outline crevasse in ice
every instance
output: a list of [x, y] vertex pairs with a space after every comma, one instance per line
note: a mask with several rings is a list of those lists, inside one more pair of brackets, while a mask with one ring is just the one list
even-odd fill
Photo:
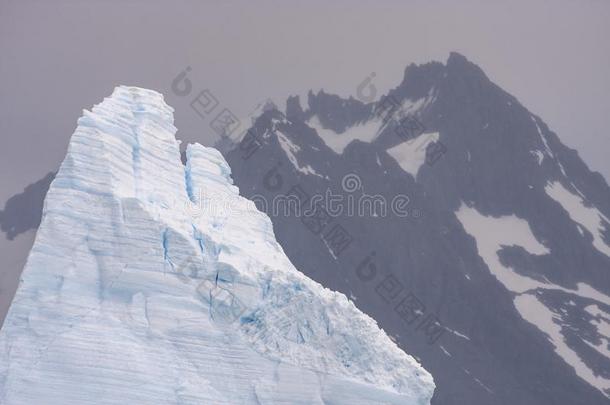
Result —
[[181, 163], [172, 110], [157, 92], [123, 85], [79, 119], [66, 156], [46, 198], [42, 220], [18, 290], [0, 334], [0, 403], [5, 404], [327, 404], [428, 404], [435, 387], [431, 376], [411, 357], [400, 350], [370, 318], [359, 311], [344, 295], [325, 289], [296, 270], [275, 240], [270, 219], [239, 194], [230, 177], [230, 169], [218, 151], [197, 144], [188, 146], [186, 167]]

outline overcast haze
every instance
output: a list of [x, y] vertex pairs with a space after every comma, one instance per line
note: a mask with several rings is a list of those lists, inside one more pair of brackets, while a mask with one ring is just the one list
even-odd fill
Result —
[[119, 83], [162, 90], [168, 103], [175, 108], [179, 139], [213, 144], [215, 137], [207, 124], [189, 108], [188, 101], [170, 93], [171, 80], [186, 66], [192, 66], [191, 78], [196, 90], [209, 88], [223, 105], [243, 117], [258, 102], [268, 97], [282, 103], [289, 93], [304, 93], [310, 88], [346, 95], [354, 94], [358, 84], [372, 72], [376, 73], [375, 83], [380, 94], [401, 81], [405, 65], [435, 60], [444, 62], [453, 49], [481, 66], [488, 76], [549, 124], [567, 145], [578, 150], [590, 167], [610, 178], [610, 161], [606, 156], [609, 147], [610, 53], [606, 38], [610, 37], [610, 3], [605, 1], [527, 1], [508, 4], [485, 1], [384, 2], [312, 1], [307, 3], [266, 1], [201, 2], [197, 1], [4, 1], [0, 2], [0, 109], [2, 202], [59, 165], [82, 109], [99, 102]]

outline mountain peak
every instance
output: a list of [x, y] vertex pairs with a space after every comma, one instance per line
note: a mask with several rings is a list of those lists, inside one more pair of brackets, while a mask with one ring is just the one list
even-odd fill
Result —
[[[274, 225], [290, 258], [324, 284], [356, 296], [359, 307], [373, 316], [406, 347], [412, 346], [417, 334], [388, 313], [402, 300], [400, 294], [385, 308], [363, 279], [355, 272], [353, 263], [374, 246], [377, 268], [394, 266], [395, 285], [422, 292], [422, 301], [447, 321], [447, 330], [460, 331], [443, 337], [441, 349], [421, 347], [414, 350], [435, 375], [439, 403], [458, 394], [468, 403], [579, 403], [603, 403], [610, 394], [610, 378], [605, 343], [610, 336], [592, 317], [592, 304], [598, 305], [608, 318], [610, 251], [610, 188], [538, 118], [521, 105], [517, 99], [490, 81], [480, 68], [459, 53], [452, 53], [445, 64], [437, 62], [408, 66], [401, 84], [375, 102], [360, 103], [321, 93], [311, 99], [309, 115], [304, 122], [289, 122], [268, 130], [272, 134], [258, 153], [245, 162], [240, 149], [227, 156], [234, 166], [236, 183], [253, 196], [272, 198], [295, 184], [306, 190], [345, 190], [345, 178], [356, 177], [361, 194], [391, 202], [398, 190], [409, 194], [409, 208], [424, 215], [403, 217], [379, 215], [380, 211], [334, 217], [350, 234], [351, 250], [340, 256], [298, 226], [298, 215], [274, 215]], [[272, 162], [282, 163], [280, 190], [267, 188], [263, 181]], [[513, 362], [516, 347], [524, 358], [536, 358], [536, 362]], [[469, 354], [456, 359], [453, 353]], [[550, 389], [541, 394], [541, 384]], [[517, 394], [512, 387], [524, 387]]]
[[454, 64], [472, 64], [465, 56], [460, 53], [456, 51], [451, 51], [447, 60], [447, 65]]
[[481, 77], [488, 81], [488, 79], [484, 71], [476, 64], [467, 59], [465, 56], [457, 52], [451, 52], [447, 60], [446, 65], [447, 71], [449, 75], [453, 75], [465, 77]]

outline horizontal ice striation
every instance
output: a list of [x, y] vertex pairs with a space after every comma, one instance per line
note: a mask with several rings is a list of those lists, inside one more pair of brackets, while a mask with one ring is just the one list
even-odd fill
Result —
[[323, 288], [296, 270], [275, 240], [271, 221], [233, 187], [228, 165], [217, 151], [197, 144], [188, 146], [186, 169], [181, 163], [171, 108], [164, 103], [162, 95], [152, 91], [122, 86], [79, 120], [66, 157], [47, 195], [42, 221], [17, 294], [0, 335], [0, 404], [153, 404], [428, 404], [434, 389], [432, 378], [414, 359], [400, 350], [375, 324], [342, 295]]

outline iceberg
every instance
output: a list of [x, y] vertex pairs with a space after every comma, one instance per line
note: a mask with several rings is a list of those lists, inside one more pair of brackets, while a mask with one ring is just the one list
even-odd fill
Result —
[[412, 358], [397, 347], [372, 319], [358, 310], [343, 294], [328, 290], [296, 270], [276, 241], [271, 220], [244, 197], [232, 183], [230, 167], [217, 150], [196, 144], [187, 145], [187, 163], [182, 165], [172, 110], [157, 91], [121, 86], [90, 111], [84, 111], [69, 144], [67, 154], [46, 196], [42, 220], [16, 295], [0, 334], [0, 403], [7, 405], [36, 404], [384, 404], [429, 404], [434, 390], [433, 377]]

